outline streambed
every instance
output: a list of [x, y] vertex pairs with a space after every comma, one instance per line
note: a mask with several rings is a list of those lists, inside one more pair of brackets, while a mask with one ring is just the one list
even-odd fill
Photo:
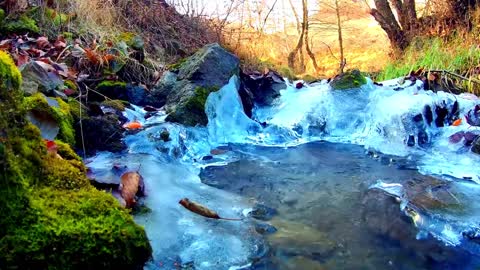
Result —
[[[425, 107], [451, 106], [457, 100], [460, 117], [478, 102], [449, 94], [424, 91], [416, 84], [405, 86], [398, 92], [398, 86], [374, 86], [371, 81], [360, 89], [338, 92], [332, 92], [327, 83], [322, 83], [299, 90], [290, 85], [272, 107], [255, 109], [253, 121], [244, 115], [237, 91], [238, 81], [233, 77], [228, 85], [209, 96], [205, 109], [209, 120], [207, 127], [186, 127], [166, 122], [164, 113], [145, 119], [145, 111], [138, 107], [127, 111], [126, 117], [140, 121], [146, 128], [125, 138], [129, 151], [119, 154], [101, 153], [92, 159], [89, 165], [93, 173], [108, 181], [115, 178], [111, 168], [126, 166], [130, 169], [139, 169], [145, 180], [147, 197], [141, 202], [152, 211], [136, 215], [136, 220], [145, 227], [154, 251], [153, 259], [145, 269], [474, 269], [478, 266], [480, 206], [476, 201], [480, 194], [478, 156], [470, 152], [463, 142], [451, 144], [448, 137], [459, 131], [475, 130], [464, 124], [455, 127], [426, 124]], [[177, 203], [185, 196], [218, 212], [220, 216], [243, 219], [239, 221], [209, 220], [188, 211]], [[170, 135], [169, 141], [162, 140], [160, 134], [167, 129]], [[415, 143], [408, 145], [412, 137]]]

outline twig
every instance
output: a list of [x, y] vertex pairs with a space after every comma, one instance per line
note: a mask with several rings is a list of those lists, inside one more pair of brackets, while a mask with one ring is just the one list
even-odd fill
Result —
[[480, 84], [480, 81], [476, 80], [477, 79], [468, 78], [466, 77], [453, 72], [445, 70], [430, 70], [427, 72], [432, 72], [445, 73], [461, 79], [464, 80], [473, 82], [477, 84]]

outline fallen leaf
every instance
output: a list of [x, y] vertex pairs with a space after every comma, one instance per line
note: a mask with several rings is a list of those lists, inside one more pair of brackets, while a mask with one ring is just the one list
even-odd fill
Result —
[[18, 67], [22, 66], [30, 61], [30, 57], [27, 55], [19, 55], [21, 54], [17, 55], [16, 59], [17, 65]]
[[43, 36], [41, 37], [39, 37], [36, 41], [37, 47], [41, 49], [43, 49], [49, 47], [50, 47], [50, 42], [49, 42], [47, 37]]
[[88, 48], [85, 48], [85, 54], [87, 58], [92, 64], [96, 65], [100, 63], [100, 58], [98, 54], [94, 51]]
[[140, 183], [142, 178], [140, 174], [137, 172], [128, 172], [121, 175], [121, 183], [119, 189], [120, 189], [122, 198], [124, 199], [126, 203], [126, 207], [129, 208], [133, 207], [136, 203], [135, 197], [137, 193], [139, 190]]
[[462, 119], [459, 119], [455, 120], [452, 124], [452, 126], [457, 126], [461, 125], [462, 121]]
[[127, 123], [123, 125], [124, 128], [129, 129], [138, 129], [142, 128], [142, 124], [140, 122], [136, 121], [132, 121], [132, 122]]
[[232, 220], [236, 220], [238, 221], [242, 219], [237, 219], [223, 218], [219, 216], [216, 212], [196, 202], [192, 201], [191, 202], [188, 198], [184, 198], [179, 201], [179, 202], [183, 207], [196, 214], [209, 218], [215, 219]]

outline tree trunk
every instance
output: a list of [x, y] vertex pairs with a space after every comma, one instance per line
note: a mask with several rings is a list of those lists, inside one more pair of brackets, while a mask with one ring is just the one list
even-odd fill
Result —
[[340, 53], [339, 74], [343, 74], [344, 70], [345, 62], [346, 62], [344, 56], [343, 39], [342, 30], [340, 13], [339, 9], [338, 0], [335, 0], [335, 5], [337, 20], [338, 33], [338, 37], [340, 52]]
[[290, 69], [295, 70], [295, 64], [296, 56], [299, 50], [301, 50], [303, 46], [304, 32], [304, 28], [302, 25], [302, 31], [299, 38], [297, 45], [292, 52], [289, 53], [288, 58], [288, 65]]
[[305, 42], [305, 46], [307, 54], [308, 54], [312, 61], [315, 71], [318, 72], [319, 68], [316, 61], [315, 56], [311, 49], [309, 45], [309, 38], [308, 34], [309, 32], [309, 26], [308, 9], [308, 5], [307, 0], [302, 0], [303, 12], [303, 24], [305, 35], [304, 34]]
[[[392, 46], [396, 49], [403, 51], [408, 45], [408, 41], [406, 38], [405, 34], [398, 23], [387, 0], [374, 0], [376, 9], [371, 9], [370, 13], [376, 20], [387, 34]], [[394, 2], [399, 2], [396, 0], [394, 0]]]

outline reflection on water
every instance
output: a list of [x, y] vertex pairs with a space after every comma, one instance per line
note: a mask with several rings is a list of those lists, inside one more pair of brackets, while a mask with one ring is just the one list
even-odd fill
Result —
[[[273, 225], [277, 232], [266, 235], [270, 248], [270, 253], [250, 268], [255, 269], [472, 269], [478, 258], [462, 248], [447, 246], [433, 237], [421, 234], [414, 224], [418, 219], [413, 207], [409, 217], [400, 210], [399, 200], [378, 189], [368, 189], [380, 179], [389, 183], [399, 183], [410, 189], [407, 193], [415, 198], [414, 203], [420, 208], [434, 210], [448, 208], [451, 191], [432, 193], [432, 188], [440, 190], [439, 186], [443, 186], [444, 181], [424, 176], [413, 170], [404, 170], [406, 160], [375, 159], [366, 155], [362, 147], [344, 144], [323, 143], [319, 142], [288, 148], [245, 146], [235, 146], [230, 154], [239, 159], [224, 166], [209, 166], [202, 170], [200, 177], [206, 184], [235, 193], [276, 210], [276, 214], [265, 221], [255, 221], [264, 226]], [[434, 197], [438, 194], [445, 194], [447, 203], [442, 203], [443, 198]], [[453, 202], [453, 207], [460, 207]]]

